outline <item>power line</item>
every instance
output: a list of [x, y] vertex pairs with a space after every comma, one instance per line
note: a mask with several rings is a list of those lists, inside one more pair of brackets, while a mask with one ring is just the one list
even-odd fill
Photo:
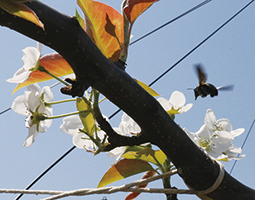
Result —
[[[254, 119], [246, 136], [244, 141], [243, 142], [242, 146], [241, 147], [242, 150], [250, 134], [255, 122], [255, 119]], [[229, 173], [230, 174], [231, 174], [236, 164], [237, 160], [235, 160]], [[239, 153], [238, 156], [240, 155]]]
[[156, 32], [164, 27], [177, 20], [192, 12], [193, 11], [194, 11], [206, 4], [210, 2], [211, 1], [213, 0], [206, 0], [201, 3], [197, 5], [185, 12], [171, 20], [162, 25], [146, 34], [142, 36], [134, 41], [130, 43], [130, 46], [143, 39], [155, 32]]
[[191, 50], [180, 59], [174, 64], [163, 73], [159, 76], [152, 82], [148, 85], [151, 86], [154, 84], [166, 74], [175, 67], [187, 57], [192, 53], [199, 47], [203, 44], [214, 35], [226, 25], [231, 21], [245, 9], [255, 0], [252, 0], [235, 14], [224, 23], [208, 36], [201, 42], [197, 45]]
[[[246, 8], [255, 0], [252, 0], [245, 6], [235, 14], [228, 20], [224, 23], [212, 33], [201, 42], [197, 45], [190, 51], [186, 54], [173, 65], [169, 68], [163, 73], [153, 81], [148, 85], [151, 86], [157, 82], [159, 80], [171, 70], [187, 57], [192, 53], [199, 47], [203, 44], [232, 20]], [[136, 40], [132, 43], [129, 45], [131, 45], [146, 37], [155, 32], [159, 30], [165, 26], [185, 15], [207, 3], [211, 1], [212, 0], [207, 0], [191, 9], [177, 17], [161, 26], [154, 30], [148, 33], [140, 38]], [[71, 152], [77, 147], [73, 146], [64, 154], [56, 161], [41, 174], [31, 183], [26, 187], [26, 191], [27, 190], [32, 187], [32, 186], [58, 163]], [[120, 110], [121, 109], [119, 109], [109, 117], [109, 119], [115, 116]], [[16, 200], [20, 199], [23, 195], [24, 194], [21, 194], [14, 199]], [[244, 143], [243, 146], [245, 143], [244, 141]]]
[[0, 115], [1, 115], [9, 111], [10, 110], [12, 109], [10, 108], [8, 108], [6, 109], [1, 112], [0, 111]]
[[[48, 172], [57, 164], [70, 153], [77, 147], [75, 146], [72, 147], [58, 159], [45, 170], [35, 179], [24, 189], [27, 190], [28, 190], [40, 179]], [[16, 200], [20, 199], [24, 194], [20, 194], [14, 199]]]

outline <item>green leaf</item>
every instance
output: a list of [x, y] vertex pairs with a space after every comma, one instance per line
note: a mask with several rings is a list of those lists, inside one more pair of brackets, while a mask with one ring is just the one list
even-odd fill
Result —
[[77, 14], [75, 14], [76, 18], [78, 21], [81, 27], [85, 30], [85, 23], [84, 19], [80, 16], [77, 10], [76, 11], [75, 13]]
[[161, 96], [159, 94], [146, 84], [136, 79], [134, 79], [138, 84], [152, 96], [154, 97]]
[[110, 168], [104, 175], [100, 181], [98, 185], [98, 188], [102, 187], [109, 184], [117, 181], [134, 175], [139, 173], [151, 170], [154, 170], [151, 165], [147, 162], [141, 160], [129, 159], [124, 159], [122, 160], [121, 160], [115, 165]]
[[141, 150], [136, 152], [137, 151], [130, 151], [124, 154], [122, 157], [128, 159], [137, 159], [142, 160], [148, 162], [149, 162], [158, 166], [162, 166], [165, 161], [166, 157], [167, 158], [163, 151], [159, 150], [156, 151], [150, 148], [145, 148]]
[[[95, 130], [95, 120], [93, 116], [92, 112], [81, 112], [79, 115], [80, 118], [84, 127], [84, 129], [83, 130], [89, 135], [93, 136], [93, 134]], [[76, 102], [76, 106], [78, 111], [89, 111], [91, 109], [89, 105], [81, 98], [77, 98]]]

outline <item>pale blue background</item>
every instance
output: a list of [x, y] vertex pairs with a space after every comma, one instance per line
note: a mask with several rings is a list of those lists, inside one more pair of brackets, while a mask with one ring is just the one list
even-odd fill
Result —
[[[193, 132], [197, 131], [203, 123], [206, 110], [211, 107], [217, 118], [227, 118], [231, 120], [234, 129], [242, 127], [246, 129], [245, 133], [237, 138], [233, 142], [237, 147], [241, 146], [251, 124], [255, 117], [254, 113], [255, 61], [255, 5], [253, 4], [175, 68], [152, 87], [167, 100], [175, 89], [184, 93], [188, 103], [194, 103], [193, 108], [188, 112], [176, 117], [177, 123]], [[127, 70], [132, 76], [146, 83], [150, 83], [159, 75], [173, 64], [235, 13], [249, 1], [245, 0], [214, 0], [203, 7], [146, 38], [130, 47]], [[59, 131], [62, 120], [55, 120], [47, 132], [39, 134], [34, 144], [29, 149], [22, 146], [27, 134], [27, 130], [24, 125], [25, 117], [10, 111], [0, 116], [1, 123], [0, 156], [1, 161], [0, 170], [0, 188], [17, 189], [23, 189], [46, 168], [73, 145], [71, 136]], [[96, 156], [85, 152], [85, 150], [76, 149], [36, 184], [32, 189], [39, 190], [70, 190], [82, 188], [95, 188], [113, 160], [102, 153]], [[1, 101], [0, 111], [10, 107], [14, 99], [19, 95], [23, 94], [24, 88], [12, 95], [15, 85], [5, 82], [23, 65], [21, 59], [23, 55], [21, 50], [28, 46], [35, 46], [36, 42], [6, 28], [0, 27], [0, 83]], [[136, 20], [132, 34], [134, 40], [192, 7], [201, 2], [197, 0], [190, 1], [162, 0], [154, 5]], [[196, 102], [192, 92], [186, 89], [197, 86], [198, 81], [193, 69], [194, 63], [201, 63], [205, 66], [209, 82], [218, 86], [226, 84], [235, 84], [234, 91], [230, 92], [220, 92], [219, 96], [212, 99], [208, 97], [204, 99], [198, 98]], [[254, 153], [255, 130], [252, 131], [243, 151], [247, 157], [238, 161], [232, 175], [248, 186], [255, 188]], [[60, 11], [69, 15], [74, 15], [76, 6], [76, 0], [45, 0], [44, 2]], [[57, 105], [53, 107], [55, 115], [75, 110], [74, 102], [67, 105]], [[98, 200], [106, 196], [108, 200], [117, 199], [124, 199], [126, 192], [109, 195], [95, 195], [84, 198]], [[101, 106], [103, 114], [110, 116], [117, 108], [105, 101]], [[137, 198], [141, 200], [150, 199], [165, 199], [165, 195], [153, 195], [144, 194]], [[172, 180], [172, 185], [181, 189], [185, 187], [180, 178], [176, 175]], [[59, 100], [69, 98], [59, 93], [59, 86], [53, 89], [55, 100]], [[117, 182], [111, 185], [121, 185], [141, 178], [142, 174], [138, 176]], [[121, 0], [113, 1], [109, 0], [105, 2], [120, 11]], [[119, 125], [121, 113], [111, 120], [113, 126]], [[44, 196], [26, 195], [21, 199], [39, 199]], [[199, 198], [188, 195], [177, 195], [182, 200]], [[0, 194], [1, 199], [14, 199], [16, 195], [6, 195]], [[224, 162], [226, 170], [230, 170], [234, 161]], [[149, 187], [162, 187], [162, 183], [158, 181], [149, 185]], [[44, 47], [42, 53], [46, 54], [54, 51]], [[53, 84], [53, 81], [40, 84], [41, 86]], [[71, 197], [65, 199], [81, 199], [81, 197]]]

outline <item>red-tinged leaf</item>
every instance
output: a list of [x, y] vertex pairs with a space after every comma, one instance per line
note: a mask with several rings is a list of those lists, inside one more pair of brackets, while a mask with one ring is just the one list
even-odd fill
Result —
[[[121, 14], [117, 11], [111, 7], [103, 3], [91, 0], [78, 0], [77, 3], [81, 8], [85, 16], [85, 27], [86, 32], [90, 37], [105, 56], [112, 61], [116, 61], [119, 57], [120, 47], [118, 40], [122, 43], [124, 39], [123, 26], [123, 18]], [[110, 34], [105, 30], [107, 23], [107, 15], [110, 22], [114, 25], [115, 29], [115, 33], [118, 39]]]
[[122, 160], [121, 160], [115, 165], [110, 168], [104, 175], [100, 181], [98, 185], [98, 189], [99, 188], [114, 182], [131, 176], [142, 172], [153, 170], [152, 166], [146, 162], [141, 160], [136, 160], [124, 159]]
[[154, 3], [160, 0], [127, 0], [126, 5], [124, 8], [124, 12], [127, 18], [130, 22], [132, 25], [134, 22], [137, 18], [140, 15]]
[[[134, 199], [142, 193], [132, 192], [130, 193], [126, 196], [125, 200], [132, 200]], [[151, 170], [152, 171], [148, 171], [143, 175], [142, 179], [146, 179], [150, 177], [153, 177], [154, 176], [156, 172]], [[149, 184], [143, 184], [145, 185], [141, 185], [134, 187], [137, 188], [144, 188]]]
[[[60, 55], [56, 53], [52, 53], [54, 54], [48, 54], [40, 58], [40, 65], [42, 65], [47, 70], [58, 77], [64, 76], [69, 74], [73, 73], [73, 70], [72, 69], [65, 59]], [[38, 70], [31, 72], [28, 79], [24, 82], [19, 84], [18, 85], [14, 90], [13, 93], [17, 91], [19, 89], [28, 85], [53, 79], [53, 77], [45, 73]]]
[[[82, 112], [84, 113], [80, 113], [79, 116], [81, 120], [84, 127], [84, 131], [92, 137], [95, 130], [95, 120], [92, 113], [90, 112]], [[88, 111], [90, 110], [90, 106], [81, 98], [77, 98], [76, 102], [76, 106], [78, 111]]]
[[29, 0], [1, 0], [0, 3], [0, 7], [11, 14], [12, 14], [27, 20], [35, 24], [43, 29], [44, 29], [44, 26], [42, 22], [41, 22], [33, 11], [21, 2], [25, 2]]

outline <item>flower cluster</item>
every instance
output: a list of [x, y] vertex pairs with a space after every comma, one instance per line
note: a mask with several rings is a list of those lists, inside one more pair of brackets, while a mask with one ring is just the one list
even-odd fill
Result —
[[208, 109], [205, 116], [205, 123], [196, 133], [192, 133], [185, 128], [183, 129], [189, 137], [193, 140], [195, 144], [203, 149], [208, 155], [214, 159], [219, 160], [225, 160], [225, 161], [233, 159], [239, 159], [244, 157], [245, 155], [238, 156], [241, 154], [242, 150], [241, 148], [238, 148], [233, 145], [232, 142], [234, 138], [240, 135], [244, 132], [244, 128], [235, 129], [237, 130], [232, 130], [232, 125], [229, 120], [224, 118], [217, 120], [212, 110]]

